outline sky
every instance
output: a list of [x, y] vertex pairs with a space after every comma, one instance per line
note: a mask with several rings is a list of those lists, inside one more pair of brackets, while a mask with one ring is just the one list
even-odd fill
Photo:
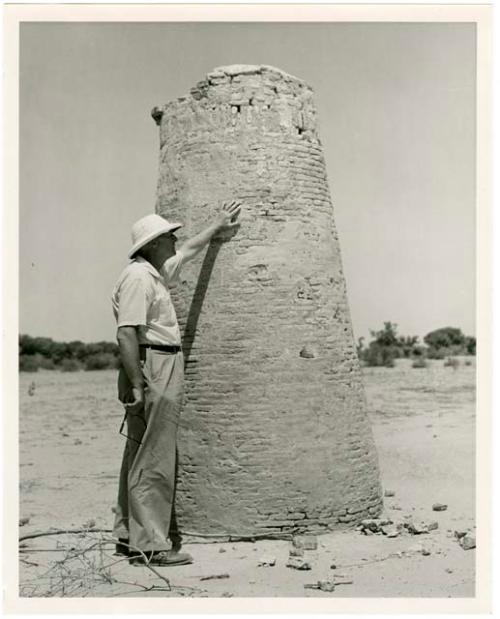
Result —
[[20, 38], [20, 173], [19, 288], [20, 332], [65, 341], [114, 340], [115, 330], [110, 301], [112, 287], [126, 261], [132, 222], [154, 210], [159, 156], [158, 128], [149, 115], [152, 108], [184, 94], [212, 68], [230, 64], [272, 64], [313, 86], [342, 256], [355, 337], [366, 336], [388, 320], [397, 323], [400, 334], [421, 336], [438, 327], [455, 326], [472, 335], [475, 329], [475, 28], [468, 23], [143, 23], [23, 23]]

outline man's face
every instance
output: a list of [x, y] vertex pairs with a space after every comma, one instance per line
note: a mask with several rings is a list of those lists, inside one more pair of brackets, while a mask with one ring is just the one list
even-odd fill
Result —
[[177, 238], [174, 233], [167, 233], [157, 237], [156, 248], [162, 260], [166, 260], [171, 257], [175, 255], [176, 252], [175, 245]]

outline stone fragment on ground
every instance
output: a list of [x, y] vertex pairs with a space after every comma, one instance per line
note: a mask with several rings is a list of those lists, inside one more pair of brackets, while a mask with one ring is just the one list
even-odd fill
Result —
[[414, 544], [407, 549], [406, 553], [411, 554], [421, 554], [424, 556], [428, 556], [431, 554], [430, 550], [421, 544]]
[[30, 518], [28, 517], [23, 517], [19, 519], [19, 526], [21, 527], [26, 525], [30, 522]]
[[304, 549], [293, 546], [289, 549], [289, 556], [292, 557], [300, 557], [304, 556]]
[[200, 581], [203, 581], [217, 579], [225, 579], [230, 577], [228, 573], [224, 573], [220, 574], [214, 574], [201, 577], [200, 576]]
[[476, 540], [475, 536], [470, 533], [466, 533], [466, 534], [458, 539], [459, 544], [464, 550], [468, 550], [472, 549], [476, 547]]
[[276, 562], [276, 557], [272, 556], [264, 556], [259, 559], [258, 564], [259, 567], [270, 567], [275, 566]]
[[383, 529], [388, 526], [393, 525], [393, 521], [389, 519], [385, 518], [373, 518], [371, 519], [363, 519], [358, 527], [362, 534], [369, 535], [380, 533], [383, 533]]
[[300, 557], [289, 557], [288, 562], [287, 560], [286, 567], [287, 567], [299, 570], [310, 570], [311, 566], [309, 562], [304, 559]]
[[344, 577], [336, 576], [333, 578], [328, 578], [319, 580], [315, 583], [310, 583], [304, 584], [304, 588], [321, 590], [327, 592], [333, 592], [336, 586], [341, 585], [346, 585], [353, 584], [353, 581]]
[[429, 530], [428, 526], [424, 523], [416, 523], [412, 521], [409, 521], [404, 524], [405, 528], [407, 529], [410, 534], [415, 535], [425, 534], [429, 532]]
[[396, 526], [392, 525], [388, 525], [388, 526], [381, 527], [381, 530], [383, 534], [389, 538], [393, 538], [398, 537], [400, 532], [398, 528]]
[[293, 546], [297, 548], [300, 548], [304, 550], [317, 550], [317, 537], [312, 535], [295, 535], [292, 540]]
[[435, 511], [446, 511], [448, 506], [446, 504], [438, 503], [434, 503], [432, 506], [432, 510]]
[[392, 490], [386, 489], [384, 493], [384, 496], [387, 497], [393, 497], [395, 496], [395, 492]]

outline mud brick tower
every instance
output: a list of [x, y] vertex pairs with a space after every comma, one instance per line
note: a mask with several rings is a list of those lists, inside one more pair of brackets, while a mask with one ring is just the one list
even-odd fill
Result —
[[238, 199], [243, 203], [240, 229], [230, 237], [216, 239], [199, 259], [187, 264], [172, 295], [183, 334], [186, 363], [186, 403], [179, 435], [179, 483], [176, 503], [181, 529], [202, 533], [247, 535], [301, 531], [325, 531], [352, 525], [379, 513], [382, 505], [377, 456], [367, 415], [364, 393], [355, 349], [337, 235], [311, 88], [300, 80], [269, 66], [236, 65], [215, 69], [188, 94], [151, 112], [160, 129], [160, 155], [157, 212], [186, 225], [180, 232], [189, 237], [211, 222], [221, 200]]

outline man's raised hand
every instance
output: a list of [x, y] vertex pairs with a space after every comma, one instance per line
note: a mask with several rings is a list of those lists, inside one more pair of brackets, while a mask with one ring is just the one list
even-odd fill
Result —
[[217, 217], [217, 222], [219, 230], [229, 230], [239, 225], [237, 219], [240, 213], [242, 205], [239, 201], [234, 200], [230, 202], [224, 202], [221, 210]]

